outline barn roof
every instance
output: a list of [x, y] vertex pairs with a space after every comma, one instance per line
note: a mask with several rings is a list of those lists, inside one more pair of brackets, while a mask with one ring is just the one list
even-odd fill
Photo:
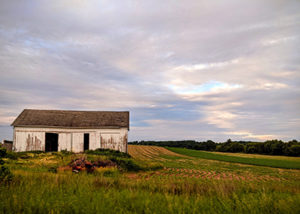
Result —
[[114, 111], [78, 111], [56, 110], [44, 110], [24, 109], [23, 111], [15, 120], [11, 125], [20, 127], [50, 127], [73, 128], [119, 128], [123, 127], [129, 129], [129, 112], [127, 111], [122, 112]]

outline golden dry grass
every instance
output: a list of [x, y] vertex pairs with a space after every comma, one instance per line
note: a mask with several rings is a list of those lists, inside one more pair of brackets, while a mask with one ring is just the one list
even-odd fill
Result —
[[162, 147], [154, 146], [144, 146], [132, 145], [128, 145], [128, 152], [133, 158], [143, 160], [148, 160], [154, 158], [158, 158], [162, 155], [165, 155], [179, 157], [185, 157], [185, 156], [172, 152]]

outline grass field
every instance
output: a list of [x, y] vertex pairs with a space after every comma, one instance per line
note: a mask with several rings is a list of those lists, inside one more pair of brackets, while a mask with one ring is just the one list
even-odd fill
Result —
[[[144, 169], [139, 171], [111, 170], [102, 169], [93, 174], [81, 173], [75, 174], [69, 171], [55, 171], [51, 169], [67, 165], [77, 155], [57, 153], [30, 154], [27, 158], [5, 159], [6, 165], [10, 168], [14, 175], [12, 183], [0, 183], [0, 213], [7, 213], [300, 213], [300, 170], [269, 167], [237, 163], [204, 158], [192, 153], [152, 146], [137, 146], [129, 145], [129, 152], [133, 161]], [[259, 160], [286, 160], [279, 157], [258, 157]], [[108, 157], [91, 154], [85, 154], [88, 159], [106, 158]], [[299, 163], [299, 158], [287, 160], [295, 166]], [[235, 154], [217, 154], [231, 158], [240, 157]], [[247, 156], [241, 158], [255, 159], [252, 155]]]
[[252, 158], [267, 159], [271, 159], [286, 160], [298, 162], [300, 163], [300, 161], [299, 157], [285, 156], [268, 155], [256, 154], [237, 153], [220, 152], [211, 152], [209, 153], [225, 155], [230, 156], [241, 157]]
[[233, 154], [229, 154], [212, 152], [206, 152], [197, 150], [193, 150], [181, 148], [168, 148], [169, 150], [174, 152], [180, 154], [193, 157], [205, 159], [216, 160], [230, 162], [246, 164], [262, 166], [266, 166], [279, 168], [294, 169], [300, 169], [300, 160], [294, 157], [289, 159], [287, 159], [283, 157], [275, 156], [273, 159], [272, 156], [265, 157], [268, 155], [255, 156], [246, 154], [242, 156], [241, 154], [237, 155]]

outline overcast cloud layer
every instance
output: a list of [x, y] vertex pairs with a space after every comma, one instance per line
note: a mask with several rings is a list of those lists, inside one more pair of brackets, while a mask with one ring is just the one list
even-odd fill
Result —
[[51, 1], [41, 0], [33, 1], [1, 0], [0, 12], [0, 138], [12, 139], [12, 129], [8, 126], [24, 108], [94, 110], [130, 110], [131, 119], [129, 140], [164, 140], [187, 139], [224, 141], [229, 138], [236, 140], [263, 140], [277, 138], [284, 140], [300, 139], [300, 1], [277, 0], [221, 1], [217, 0], [169, 1], [70, 1], [63, 0]]

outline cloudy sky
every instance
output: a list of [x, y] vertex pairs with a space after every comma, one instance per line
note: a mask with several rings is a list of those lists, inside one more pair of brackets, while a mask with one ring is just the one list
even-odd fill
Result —
[[236, 140], [262, 140], [278, 138], [283, 140], [300, 139], [300, 1], [286, 0], [225, 0], [145, 1], [111, 1], [59, 0], [55, 1], [39, 0], [0, 0], [0, 139], [12, 139], [11, 123], [24, 108], [45, 109], [102, 110], [130, 110], [130, 140], [166, 140], [187, 139], [224, 141], [229, 138]]

